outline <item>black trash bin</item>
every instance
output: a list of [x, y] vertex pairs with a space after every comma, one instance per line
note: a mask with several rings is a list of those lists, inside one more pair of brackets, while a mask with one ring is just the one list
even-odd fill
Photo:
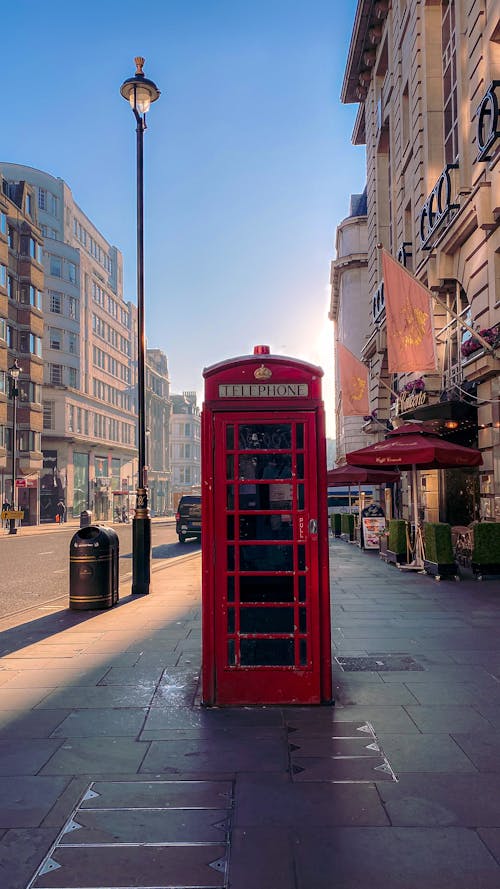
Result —
[[[70, 544], [70, 588], [69, 605], [72, 610], [89, 610], [109, 608], [115, 603], [117, 596], [117, 578], [114, 582], [114, 575], [113, 560], [117, 558], [113, 549], [114, 545], [106, 529], [97, 525], [90, 525], [81, 529], [74, 534]], [[114, 583], [116, 583], [116, 599], [114, 589]]]
[[90, 525], [92, 521], [92, 512], [89, 510], [83, 510], [80, 514], [80, 528], [86, 527]]
[[111, 554], [112, 576], [112, 603], [113, 605], [117, 603], [119, 599], [119, 538], [117, 533], [111, 527], [100, 525], [99, 527], [101, 531], [105, 532], [110, 542]]

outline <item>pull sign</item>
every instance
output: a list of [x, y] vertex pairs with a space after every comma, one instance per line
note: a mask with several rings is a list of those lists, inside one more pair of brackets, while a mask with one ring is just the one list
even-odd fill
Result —
[[316, 535], [318, 531], [317, 526], [317, 520], [315, 519], [310, 519], [309, 522], [309, 533], [312, 535]]
[[305, 538], [304, 527], [305, 523], [305, 519], [303, 515], [299, 515], [298, 520], [298, 532], [299, 540], [304, 540]]

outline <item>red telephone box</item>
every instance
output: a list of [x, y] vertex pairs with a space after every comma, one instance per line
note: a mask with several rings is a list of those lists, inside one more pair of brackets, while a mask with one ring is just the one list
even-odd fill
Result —
[[327, 494], [324, 409], [321, 397], [321, 369], [302, 361], [269, 354], [269, 347], [257, 346], [253, 355], [231, 359], [205, 369], [205, 398], [202, 415], [202, 492], [203, 632], [203, 703], [209, 705], [272, 704], [321, 704], [332, 699], [328, 554]]

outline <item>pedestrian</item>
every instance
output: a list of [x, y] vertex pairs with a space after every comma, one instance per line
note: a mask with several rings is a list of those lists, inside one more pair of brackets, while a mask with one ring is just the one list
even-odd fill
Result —
[[59, 522], [64, 524], [66, 511], [64, 501], [60, 500], [57, 505], [57, 515], [59, 518]]
[[[10, 503], [5, 499], [3, 503], [2, 504], [2, 513], [10, 510]], [[9, 521], [6, 517], [3, 521], [4, 521], [4, 525], [3, 526], [7, 528], [9, 527]]]

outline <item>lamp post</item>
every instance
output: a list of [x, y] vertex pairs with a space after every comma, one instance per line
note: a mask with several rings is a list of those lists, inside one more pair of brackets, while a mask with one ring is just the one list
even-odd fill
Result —
[[133, 571], [132, 594], [148, 594], [150, 590], [151, 556], [151, 522], [148, 505], [147, 470], [146, 461], [145, 404], [145, 331], [144, 308], [144, 215], [143, 192], [143, 137], [146, 126], [146, 115], [152, 102], [159, 98], [160, 92], [154, 83], [145, 77], [142, 69], [145, 59], [141, 57], [135, 57], [136, 71], [134, 77], [127, 79], [120, 88], [120, 93], [130, 104], [136, 120], [137, 150], [137, 301], [138, 323], [138, 481], [132, 531], [133, 545]]
[[[10, 391], [13, 402], [12, 444], [12, 503], [11, 508], [14, 512], [16, 508], [16, 449], [17, 427], [17, 399], [19, 394], [19, 390], [17, 385], [20, 373], [23, 372], [16, 357], [13, 364], [8, 370], [11, 382], [11, 387]], [[11, 517], [9, 528], [9, 534], [13, 535], [17, 534], [16, 519]]]

